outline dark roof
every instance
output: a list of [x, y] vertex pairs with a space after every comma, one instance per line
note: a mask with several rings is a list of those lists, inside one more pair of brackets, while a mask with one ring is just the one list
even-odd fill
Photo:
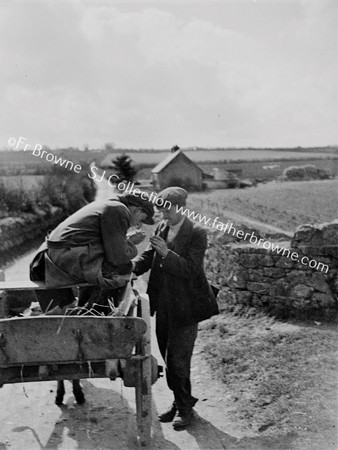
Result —
[[165, 167], [180, 155], [181, 155], [187, 160], [191, 163], [195, 165], [197, 169], [203, 171], [180, 150], [170, 154], [163, 160], [152, 169], [152, 173], [158, 173], [162, 171]]

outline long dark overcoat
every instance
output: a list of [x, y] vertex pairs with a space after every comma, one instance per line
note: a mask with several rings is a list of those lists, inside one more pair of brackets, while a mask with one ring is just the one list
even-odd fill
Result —
[[[204, 259], [207, 246], [207, 235], [205, 229], [190, 220], [186, 217], [178, 233], [174, 238], [172, 242], [168, 243], [169, 253], [163, 258], [157, 254], [150, 245], [135, 261], [134, 271], [137, 276], [151, 269], [147, 292], [149, 296], [151, 312], [152, 316], [160, 306], [161, 302], [167, 302], [170, 323], [177, 327], [183, 327], [206, 319], [218, 313], [218, 307], [212, 290], [207, 281], [204, 269]], [[166, 225], [167, 224], [161, 221], [154, 234], [161, 236]]]

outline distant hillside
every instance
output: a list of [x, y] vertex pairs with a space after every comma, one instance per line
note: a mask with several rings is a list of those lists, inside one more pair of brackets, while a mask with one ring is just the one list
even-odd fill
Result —
[[[82, 151], [76, 148], [58, 149], [43, 148], [46, 152], [43, 156], [35, 155], [30, 151], [18, 151], [10, 150], [0, 151], [0, 174], [44, 174], [53, 172], [56, 163], [45, 160], [48, 153], [56, 156], [66, 159], [74, 164], [88, 165], [93, 162], [98, 166], [108, 166], [111, 160], [121, 153], [129, 154], [136, 165], [141, 165], [154, 166], [164, 159], [170, 152], [170, 150], [148, 149], [134, 150], [136, 149], [109, 149], [87, 150]], [[203, 163], [251, 161], [291, 161], [317, 158], [322, 159], [334, 159], [338, 158], [338, 147], [284, 148], [215, 148], [206, 149], [197, 147], [193, 148], [182, 149], [189, 158], [198, 163]]]
[[77, 149], [45, 149], [47, 153], [42, 156], [34, 156], [32, 152], [26, 151], [0, 151], [0, 175], [11, 174], [13, 175], [18, 174], [46, 174], [54, 171], [56, 165], [52, 162], [46, 161], [46, 154], [51, 153], [56, 156], [71, 161], [74, 165], [79, 164], [87, 166], [89, 164], [94, 161], [101, 160], [103, 151], [81, 151]]

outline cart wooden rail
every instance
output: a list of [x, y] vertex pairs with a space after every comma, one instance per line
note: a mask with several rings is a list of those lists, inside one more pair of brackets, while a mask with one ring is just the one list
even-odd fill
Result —
[[[137, 432], [139, 443], [146, 446], [150, 444], [152, 419], [151, 408], [151, 386], [157, 380], [159, 373], [156, 359], [151, 355], [150, 336], [150, 316], [148, 299], [138, 294], [129, 283], [124, 290], [116, 316], [38, 316], [0, 319], [0, 387], [7, 383], [14, 383], [68, 379], [98, 378], [107, 377], [113, 380], [122, 377], [125, 387], [135, 387]], [[18, 291], [21, 296], [28, 290], [45, 290], [44, 284], [25, 281], [20, 283], [16, 282], [0, 282], [0, 291]], [[74, 286], [65, 286], [61, 288], [76, 287]]]

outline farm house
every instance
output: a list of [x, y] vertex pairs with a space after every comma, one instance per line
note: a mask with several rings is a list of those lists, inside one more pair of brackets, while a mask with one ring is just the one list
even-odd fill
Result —
[[178, 185], [189, 190], [202, 190], [203, 180], [203, 171], [180, 150], [170, 154], [153, 169], [152, 170], [152, 182], [155, 190], [161, 190], [169, 186]]

